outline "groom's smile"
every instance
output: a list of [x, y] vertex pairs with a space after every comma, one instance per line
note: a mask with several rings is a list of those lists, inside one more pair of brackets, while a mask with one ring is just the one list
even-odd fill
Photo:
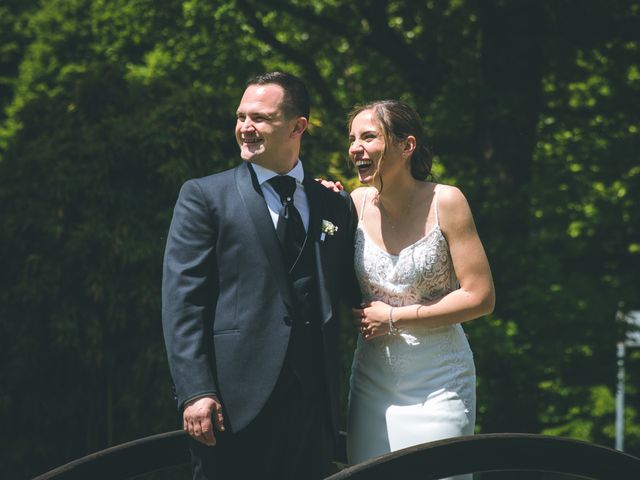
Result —
[[255, 153], [258, 148], [263, 145], [264, 141], [257, 135], [242, 135], [241, 139], [242, 143], [241, 145], [241, 149], [251, 149]]
[[261, 139], [257, 137], [251, 137], [243, 136], [242, 139], [244, 144], [256, 144], [262, 141], [261, 140]]

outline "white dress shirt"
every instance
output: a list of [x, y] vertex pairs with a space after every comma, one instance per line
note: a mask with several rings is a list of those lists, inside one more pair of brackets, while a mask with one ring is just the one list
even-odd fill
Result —
[[[279, 212], [282, 205], [279, 195], [268, 181], [270, 179], [279, 174], [256, 164], [252, 164], [272, 219], [275, 228], [277, 227]], [[309, 204], [303, 183], [304, 173], [302, 162], [298, 159], [293, 169], [285, 174], [292, 177], [296, 180], [296, 189], [294, 193], [293, 200], [295, 206], [299, 212], [304, 225], [305, 231], [308, 231], [309, 221]]]

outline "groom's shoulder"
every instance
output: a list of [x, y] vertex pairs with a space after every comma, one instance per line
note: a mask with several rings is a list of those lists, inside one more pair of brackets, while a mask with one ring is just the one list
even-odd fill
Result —
[[222, 171], [213, 173], [205, 176], [192, 178], [186, 181], [184, 185], [191, 184], [195, 184], [199, 188], [207, 191], [222, 192], [227, 188], [235, 184], [236, 172], [245, 165], [241, 165]]
[[223, 182], [227, 182], [231, 179], [235, 177], [237, 171], [241, 168], [245, 168], [247, 167], [243, 164], [238, 165], [238, 166], [221, 171], [212, 173], [208, 175], [192, 179], [192, 180], [203, 184], [210, 183]]
[[333, 190], [324, 186], [317, 180], [309, 181], [309, 186], [315, 190], [322, 199], [324, 201], [331, 203], [344, 203], [345, 198], [343, 197], [342, 192], [336, 192]]
[[334, 212], [342, 212], [346, 215], [352, 215], [354, 210], [353, 202], [352, 202], [351, 197], [348, 192], [344, 191], [336, 192], [323, 186], [323, 185], [314, 181], [313, 188], [318, 192], [318, 196], [325, 207]]
[[236, 183], [234, 179], [238, 167], [233, 168], [200, 177], [195, 177], [185, 180], [180, 188], [180, 197], [189, 198], [201, 198], [211, 202], [221, 201], [231, 195], [235, 195], [234, 189]]

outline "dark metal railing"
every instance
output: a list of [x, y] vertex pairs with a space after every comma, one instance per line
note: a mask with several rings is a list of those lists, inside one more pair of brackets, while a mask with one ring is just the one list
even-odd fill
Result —
[[154, 435], [118, 445], [86, 456], [63, 465], [37, 477], [33, 480], [124, 480], [141, 474], [174, 466], [188, 463], [190, 459], [188, 448], [188, 435], [182, 430]]
[[[510, 471], [536, 471], [577, 475], [596, 480], [640, 479], [640, 458], [635, 457], [606, 447], [572, 439], [542, 435], [503, 433], [459, 437], [422, 444], [382, 456], [342, 470], [325, 480], [387, 480], [391, 478], [406, 480], [436, 480], [443, 477], [475, 472]], [[123, 480], [146, 473], [188, 463], [189, 459], [187, 434], [180, 430], [151, 436], [109, 448], [68, 463], [35, 478], [34, 480]], [[344, 432], [341, 437], [336, 460], [345, 463]]]
[[387, 480], [394, 478], [405, 480], [434, 480], [454, 475], [477, 472], [500, 472], [533, 471], [577, 475], [596, 480], [623, 480], [640, 479], [640, 458], [635, 457], [606, 447], [576, 440], [542, 435], [503, 433], [458, 437], [423, 444], [390, 453], [343, 470], [325, 480]]

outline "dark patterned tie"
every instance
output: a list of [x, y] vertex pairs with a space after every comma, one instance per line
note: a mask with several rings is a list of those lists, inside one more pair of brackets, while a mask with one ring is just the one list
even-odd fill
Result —
[[295, 262], [304, 244], [306, 234], [301, 216], [294, 204], [293, 196], [296, 188], [296, 182], [294, 178], [286, 175], [279, 175], [270, 179], [269, 182], [273, 187], [280, 197], [282, 205], [279, 212], [279, 216], [276, 229], [276, 233], [285, 253], [288, 268], [290, 269]]

